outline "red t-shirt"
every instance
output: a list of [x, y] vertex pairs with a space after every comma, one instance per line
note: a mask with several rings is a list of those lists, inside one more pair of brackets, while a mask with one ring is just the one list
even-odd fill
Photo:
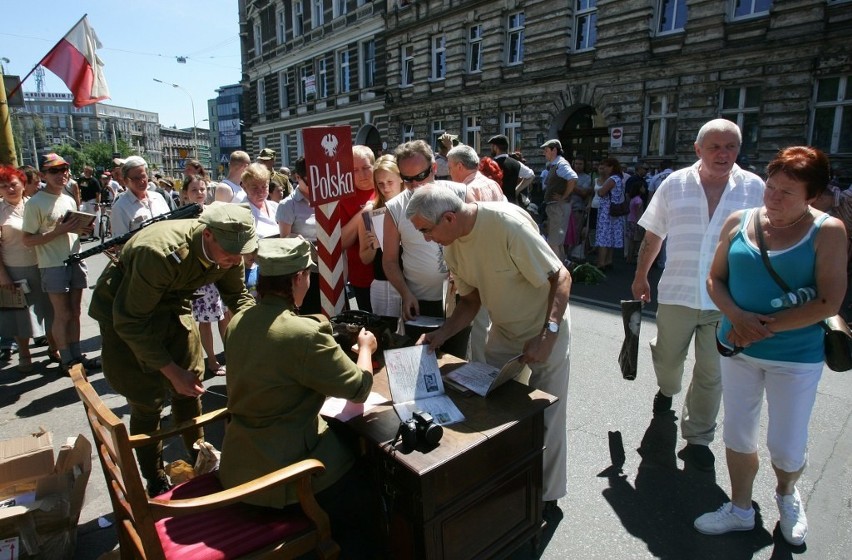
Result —
[[[357, 237], [355, 242], [346, 252], [348, 267], [348, 280], [353, 286], [361, 288], [368, 288], [374, 279], [373, 264], [362, 264], [359, 254], [359, 243]], [[359, 214], [364, 207], [374, 197], [374, 190], [362, 190], [355, 188], [355, 196], [340, 200], [341, 227], [345, 226], [351, 219]]]

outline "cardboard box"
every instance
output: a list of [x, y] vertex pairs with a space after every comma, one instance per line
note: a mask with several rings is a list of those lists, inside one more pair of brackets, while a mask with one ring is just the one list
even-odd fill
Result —
[[27, 560], [31, 559], [60, 560], [72, 558], [75, 550], [77, 524], [85, 496], [85, 490], [91, 470], [92, 447], [88, 440], [81, 435], [70, 439], [62, 447], [54, 463], [52, 437], [51, 433], [43, 432], [0, 442], [0, 502], [7, 504], [0, 508], [0, 548], [4, 558]]

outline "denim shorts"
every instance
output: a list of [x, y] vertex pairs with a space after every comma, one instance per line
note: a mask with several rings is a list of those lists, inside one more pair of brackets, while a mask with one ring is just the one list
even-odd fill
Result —
[[45, 293], [68, 293], [72, 290], [81, 290], [87, 288], [87, 268], [85, 262], [81, 261], [76, 263], [62, 266], [43, 268], [40, 269], [42, 284], [42, 288]]

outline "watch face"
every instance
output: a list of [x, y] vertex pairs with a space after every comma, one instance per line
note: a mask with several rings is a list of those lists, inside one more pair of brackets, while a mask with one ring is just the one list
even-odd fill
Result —
[[559, 329], [559, 327], [558, 323], [554, 322], [548, 322], [546, 326], [549, 331], [553, 333], [558, 333]]

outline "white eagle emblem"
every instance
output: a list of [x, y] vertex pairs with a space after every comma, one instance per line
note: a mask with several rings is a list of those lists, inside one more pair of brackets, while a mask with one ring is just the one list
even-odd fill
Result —
[[322, 147], [329, 158], [334, 157], [336, 153], [338, 145], [338, 141], [337, 137], [333, 134], [329, 133], [324, 136], [321, 142]]

